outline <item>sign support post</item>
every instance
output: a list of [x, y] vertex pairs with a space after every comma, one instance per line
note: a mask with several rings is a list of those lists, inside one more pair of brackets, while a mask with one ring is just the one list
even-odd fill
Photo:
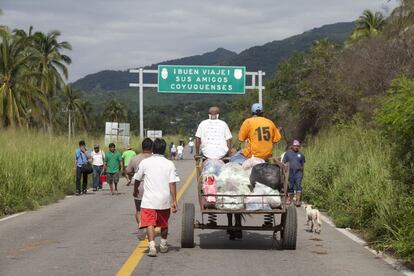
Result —
[[143, 68], [139, 68], [139, 114], [140, 120], [139, 118], [140, 124], [140, 138], [142, 139], [144, 138], [144, 134], [143, 117]]
[[259, 104], [263, 106], [263, 101], [262, 88], [263, 90], [262, 81], [262, 77], [264, 74], [265, 73], [260, 70], [258, 72], [258, 90]]

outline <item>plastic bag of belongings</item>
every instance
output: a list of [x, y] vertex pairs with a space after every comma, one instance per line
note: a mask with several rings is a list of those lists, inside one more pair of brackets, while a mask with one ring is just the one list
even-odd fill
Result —
[[271, 188], [256, 181], [255, 187], [252, 193], [249, 194], [253, 196], [246, 196], [244, 202], [247, 210], [253, 211], [256, 210], [270, 210], [273, 208], [278, 208], [281, 204], [281, 199], [279, 191], [271, 189]]
[[283, 187], [283, 185], [281, 177], [281, 171], [279, 166], [274, 164], [264, 163], [260, 163], [262, 164], [258, 164], [253, 167], [250, 176], [250, 182], [253, 187], [254, 187], [257, 182], [265, 185], [271, 188], [271, 189], [275, 189], [280, 191]]
[[252, 169], [255, 165], [265, 163], [265, 160], [253, 156], [242, 163], [242, 168], [246, 170], [249, 176], [251, 173]]
[[[280, 200], [279, 191], [272, 189], [271, 186], [278, 187], [280, 180], [280, 171], [278, 166], [264, 163], [263, 159], [252, 157], [244, 162], [243, 165], [233, 162], [225, 164], [220, 160], [207, 159], [203, 164], [202, 176], [202, 184], [203, 194], [208, 196], [203, 197], [205, 208], [215, 208], [225, 210], [239, 210], [245, 208], [249, 210], [268, 210], [272, 208], [276, 208], [280, 206]], [[264, 176], [257, 176], [252, 174], [264, 173]], [[252, 183], [254, 179], [259, 179], [263, 181], [256, 181]], [[224, 196], [213, 196], [217, 194]], [[249, 197], [246, 195], [257, 195]]]
[[217, 177], [220, 175], [222, 167], [224, 166], [224, 162], [220, 160], [211, 159], [207, 159], [203, 164], [203, 168], [201, 176], [202, 178], [202, 183], [203, 195], [210, 195], [203, 198], [205, 206], [214, 208], [216, 201], [216, 196], [211, 196], [217, 194]]
[[231, 162], [223, 166], [220, 174], [217, 180], [217, 186], [218, 194], [225, 195], [229, 196], [218, 196], [216, 206], [217, 209], [235, 210], [244, 209], [244, 198], [236, 195], [245, 195], [251, 192], [250, 186], [250, 182], [248, 174], [238, 163]]

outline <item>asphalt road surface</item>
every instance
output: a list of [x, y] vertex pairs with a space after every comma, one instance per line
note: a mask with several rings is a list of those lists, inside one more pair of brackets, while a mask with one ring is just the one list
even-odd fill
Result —
[[[296, 250], [275, 250], [271, 232], [244, 231], [242, 240], [230, 241], [223, 230], [195, 230], [195, 247], [190, 249], [181, 249], [180, 244], [182, 205], [186, 202], [197, 203], [194, 173], [194, 160], [175, 161], [181, 179], [180, 188], [186, 183], [189, 188], [180, 192], [179, 212], [170, 219], [169, 252], [152, 258], [145, 255], [147, 241], [139, 242], [136, 237], [136, 224], [134, 218], [134, 204], [132, 196], [132, 188], [126, 186], [124, 181], [120, 186], [120, 194], [111, 196], [106, 185], [105, 191], [93, 192], [83, 196], [73, 196], [56, 203], [5, 221], [0, 221], [0, 275], [32, 276], [37, 275], [197, 275], [357, 275], [403, 275], [380, 259], [327, 224], [323, 224], [321, 235], [306, 232], [304, 209], [298, 209], [298, 238]], [[247, 217], [245, 224], [260, 226], [263, 222], [263, 217]], [[196, 219], [201, 220], [198, 207], [196, 203]]]

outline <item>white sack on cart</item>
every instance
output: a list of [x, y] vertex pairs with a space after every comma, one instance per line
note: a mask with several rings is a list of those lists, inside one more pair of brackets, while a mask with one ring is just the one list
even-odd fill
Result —
[[256, 183], [254, 190], [254, 193], [260, 195], [269, 195], [265, 197], [267, 201], [271, 208], [276, 208], [280, 206], [281, 204], [281, 199], [280, 194], [278, 190], [271, 189], [271, 188], [261, 183], [257, 182]]
[[[243, 199], [243, 197], [235, 197], [221, 196], [217, 196], [216, 208], [218, 209], [227, 210], [239, 210], [244, 208]], [[239, 195], [236, 193], [231, 191], [227, 191], [220, 194], [227, 195]]]
[[222, 160], [214, 159], [207, 159], [207, 160], [203, 162], [202, 176], [203, 175], [216, 175], [216, 176], [220, 175], [223, 165], [224, 167], [224, 163]]
[[[254, 196], [256, 197], [246, 196], [244, 200], [245, 206], [246, 206], [246, 210], [252, 211], [261, 210], [271, 210], [271, 208], [267, 200], [267, 197], [262, 197]], [[253, 192], [249, 195], [262, 195], [262, 193]]]
[[[254, 166], [258, 164], [265, 163], [265, 160], [252, 156], [252, 157], [248, 159], [243, 162], [242, 167], [243, 169], [248, 171], [251, 172], [251, 170]], [[250, 176], [250, 173], [249, 174]]]
[[249, 177], [246, 171], [237, 163], [231, 162], [226, 164], [222, 167], [221, 172], [217, 179], [217, 188], [219, 193], [232, 192], [241, 195], [245, 195], [250, 193], [250, 182]]

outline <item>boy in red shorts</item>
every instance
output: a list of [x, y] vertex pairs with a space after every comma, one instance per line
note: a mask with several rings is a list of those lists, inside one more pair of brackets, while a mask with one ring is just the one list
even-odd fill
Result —
[[157, 138], [153, 144], [153, 155], [141, 161], [138, 171], [133, 178], [137, 181], [144, 185], [144, 192], [141, 204], [141, 211], [140, 228], [147, 228], [147, 234], [149, 242], [149, 250], [148, 255], [153, 257], [157, 256], [157, 251], [154, 240], [155, 232], [155, 227], [161, 227], [161, 233], [160, 252], [165, 254], [168, 250], [167, 240], [168, 232], [168, 223], [170, 212], [177, 212], [176, 189], [176, 182], [179, 181], [174, 163], [164, 157], [166, 146], [165, 140]]

